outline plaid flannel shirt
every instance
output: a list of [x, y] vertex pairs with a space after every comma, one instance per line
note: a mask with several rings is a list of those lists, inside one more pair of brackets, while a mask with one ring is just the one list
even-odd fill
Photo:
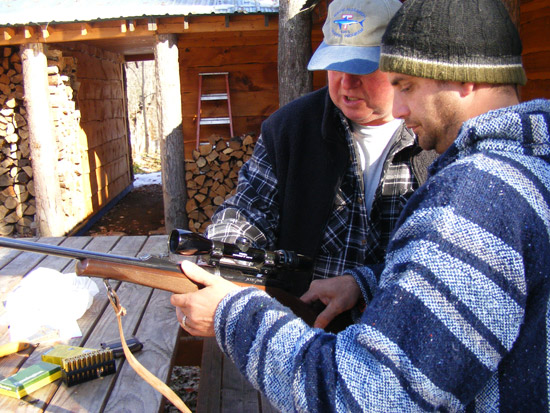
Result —
[[[326, 225], [321, 244], [316, 257], [313, 272], [314, 278], [326, 278], [343, 274], [344, 270], [367, 264], [377, 264], [382, 262], [391, 233], [405, 203], [417, 187], [418, 183], [412, 172], [409, 157], [397, 161], [399, 151], [414, 144], [414, 138], [407, 134], [399, 134], [399, 129], [393, 136], [390, 150], [385, 162], [380, 182], [376, 192], [370, 217], [368, 216], [364, 200], [364, 192], [363, 181], [350, 128], [346, 119], [341, 115], [342, 121], [346, 126], [346, 137], [351, 159], [341, 185], [335, 196], [333, 207]], [[236, 194], [225, 201], [212, 218], [212, 223], [204, 234], [210, 239], [227, 242], [234, 242], [239, 237], [245, 237], [257, 248], [274, 249], [277, 237], [279, 217], [279, 207], [277, 199], [277, 180], [268, 158], [262, 137], [260, 136], [251, 159], [243, 165], [239, 173], [239, 180]]]

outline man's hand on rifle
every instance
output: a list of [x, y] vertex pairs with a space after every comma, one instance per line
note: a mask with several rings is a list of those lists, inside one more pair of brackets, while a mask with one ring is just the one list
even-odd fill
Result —
[[335, 317], [344, 312], [353, 308], [356, 304], [361, 296], [361, 292], [359, 287], [353, 277], [349, 275], [335, 277], [326, 279], [312, 281], [309, 290], [301, 296], [301, 300], [310, 304], [319, 301], [326, 305], [325, 309], [319, 314], [314, 323], [314, 327], [319, 328], [325, 328]]
[[214, 336], [214, 319], [216, 310], [218, 305], [227, 294], [240, 287], [231, 282], [220, 277], [209, 273], [192, 262], [184, 261], [181, 265], [182, 270], [189, 279], [205, 287], [193, 293], [181, 294], [175, 294], [171, 296], [171, 304], [176, 307], [177, 318], [180, 324], [186, 331], [195, 336]]

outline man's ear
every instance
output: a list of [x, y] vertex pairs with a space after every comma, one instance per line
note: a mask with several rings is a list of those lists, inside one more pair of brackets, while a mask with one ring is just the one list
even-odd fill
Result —
[[479, 85], [475, 83], [471, 82], [462, 82], [460, 83], [459, 92], [461, 97], [465, 97], [469, 95], [474, 92]]

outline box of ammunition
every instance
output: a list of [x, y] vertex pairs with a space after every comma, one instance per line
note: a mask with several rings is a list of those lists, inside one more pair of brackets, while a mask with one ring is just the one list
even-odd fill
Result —
[[19, 399], [44, 386], [62, 377], [61, 367], [58, 365], [42, 361], [21, 370], [17, 373], [0, 381], [0, 394], [12, 397], [19, 398]]

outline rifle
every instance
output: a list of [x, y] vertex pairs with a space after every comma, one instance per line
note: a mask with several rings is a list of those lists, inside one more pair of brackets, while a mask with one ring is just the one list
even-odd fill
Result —
[[[312, 265], [312, 259], [290, 251], [281, 250], [271, 251], [253, 248], [242, 238], [234, 244], [213, 241], [186, 230], [173, 230], [169, 236], [168, 245], [170, 253], [185, 256], [201, 255], [204, 262], [197, 263], [203, 268], [241, 286], [252, 286], [264, 290], [284, 305], [292, 309], [294, 313], [311, 326], [319, 312], [284, 289], [284, 283], [289, 279], [278, 277], [282, 273], [294, 272], [305, 278], [308, 285], [312, 274], [308, 270]], [[190, 280], [182, 273], [179, 262], [169, 255], [157, 256], [131, 257], [67, 248], [23, 240], [0, 237], [0, 246], [15, 249], [76, 259], [76, 275], [124, 281], [180, 294], [197, 291], [200, 287]]]

